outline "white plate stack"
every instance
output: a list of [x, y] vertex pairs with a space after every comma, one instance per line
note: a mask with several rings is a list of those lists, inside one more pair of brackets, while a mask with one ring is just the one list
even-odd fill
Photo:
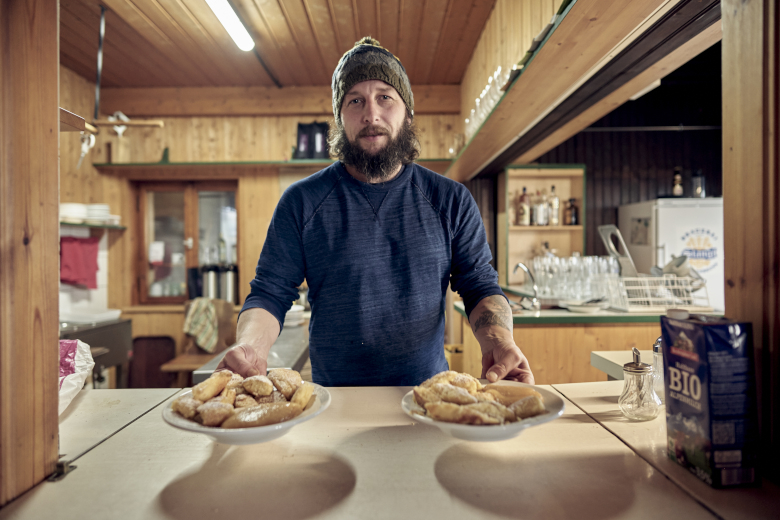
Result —
[[293, 305], [287, 313], [285, 317], [284, 324], [285, 327], [293, 327], [302, 325], [304, 321], [303, 313], [305, 308], [301, 305]]
[[89, 204], [87, 207], [87, 216], [85, 220], [85, 224], [104, 225], [110, 216], [110, 209], [108, 204]]
[[60, 221], [65, 223], [78, 224], [82, 224], [88, 217], [88, 210], [87, 205], [78, 203], [60, 203]]

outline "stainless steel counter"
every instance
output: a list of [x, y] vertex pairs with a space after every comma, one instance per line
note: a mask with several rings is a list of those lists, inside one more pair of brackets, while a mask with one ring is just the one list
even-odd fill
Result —
[[[289, 368], [300, 371], [308, 359], [309, 349], [308, 321], [301, 326], [284, 328], [271, 349], [268, 359], [268, 369], [281, 368]], [[208, 378], [214, 371], [226, 353], [225, 351], [198, 369], [193, 372], [192, 380], [194, 385], [199, 383]]]

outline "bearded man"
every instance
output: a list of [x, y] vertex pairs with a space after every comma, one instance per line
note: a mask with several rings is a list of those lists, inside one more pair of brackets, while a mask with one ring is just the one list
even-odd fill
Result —
[[420, 152], [413, 122], [414, 101], [407, 74], [398, 59], [368, 36], [355, 44], [341, 59], [332, 77], [335, 128], [330, 139], [331, 151], [340, 161], [287, 188], [274, 213], [251, 286], [238, 321], [237, 343], [219, 365], [247, 376], [266, 373], [267, 356], [304, 279], [308, 282], [311, 310], [309, 343], [313, 382], [326, 386], [413, 386], [448, 368], [443, 349], [445, 297], [448, 284], [462, 296], [472, 328], [483, 352], [483, 376], [492, 381], [504, 378], [534, 383], [528, 361], [513, 341], [511, 309], [498, 284], [479, 210], [466, 187], [414, 163]]

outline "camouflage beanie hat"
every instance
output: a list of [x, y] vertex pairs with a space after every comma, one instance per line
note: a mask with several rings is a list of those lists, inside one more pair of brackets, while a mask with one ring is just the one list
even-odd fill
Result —
[[398, 58], [381, 46], [378, 41], [370, 37], [364, 37], [342, 56], [332, 76], [333, 112], [337, 122], [340, 122], [340, 112], [344, 96], [357, 83], [368, 80], [380, 80], [394, 87], [404, 102], [410, 115], [414, 116], [414, 102], [411, 87], [405, 69]]

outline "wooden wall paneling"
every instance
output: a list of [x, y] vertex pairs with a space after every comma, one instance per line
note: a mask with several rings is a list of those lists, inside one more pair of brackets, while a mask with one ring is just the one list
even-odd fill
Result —
[[[117, 21], [116, 17], [109, 17], [107, 11], [106, 24], [106, 36], [103, 47], [104, 57], [104, 65], [101, 84], [108, 86], [126, 86], [141, 83], [169, 84], [170, 72], [148, 64], [146, 55], [140, 54], [133, 44], [117, 45], [125, 39], [120, 34], [115, 34], [116, 28], [111, 22]], [[74, 1], [70, 1], [61, 6], [60, 35], [63, 45], [77, 46], [77, 50], [85, 59], [87, 77], [94, 79], [96, 74], [98, 39], [93, 37], [100, 22], [99, 12], [91, 12], [84, 3]], [[62, 49], [61, 55], [65, 57], [73, 55], [73, 50]], [[121, 63], [125, 66], [116, 66]]]
[[[101, 109], [108, 114], [119, 110], [131, 117], [148, 116], [332, 116], [332, 90], [328, 85], [307, 87], [288, 87], [280, 89], [269, 87], [217, 87], [107, 88], [101, 90]], [[428, 114], [458, 114], [460, 110], [460, 87], [456, 85], [412, 85], [415, 99], [415, 115]]]
[[[439, 44], [447, 45], [442, 39], [447, 33], [422, 30], [417, 34], [414, 59], [411, 64], [411, 70], [407, 69], [407, 73], [417, 83], [427, 83], [430, 69]], [[423, 7], [421, 22], [422, 27], [435, 26], [443, 26], [453, 3], [448, 0], [428, 0]]]
[[35, 0], [0, 3], [0, 129], [0, 307], [0, 507], [19, 496], [54, 472], [58, 456], [58, 255], [58, 151], [59, 116], [58, 101], [58, 3]]
[[381, 32], [381, 28], [379, 23], [377, 7], [378, 2], [352, 2], [355, 13], [356, 21], [359, 33], [358, 38], [359, 39], [365, 36], [371, 36], [378, 39]]
[[[106, 33], [104, 43], [104, 74], [112, 74], [115, 70], [132, 68], [133, 73], [137, 71], [130, 82], [119, 84], [104, 82], [103, 85], [120, 86], [133, 86], [138, 85], [137, 77], [141, 75], [141, 68], [158, 78], [155, 83], [161, 86], [172, 86], [178, 84], [177, 80], [185, 84], [198, 79], [190, 76], [187, 70], [160, 52], [113, 11], [109, 10], [106, 13]], [[97, 32], [99, 27], [100, 13], [99, 3], [88, 4], [80, 0], [61, 0], [61, 24], [63, 16], [69, 16], [80, 22], [80, 29], [91, 46], [92, 52], [88, 54], [89, 60], [84, 71], [78, 71], [84, 78], [96, 78]], [[61, 54], [61, 64], [67, 66], [70, 53], [62, 49]], [[61, 47], [67, 45], [69, 40], [61, 37]]]
[[329, 84], [331, 76], [337, 62], [325, 63], [323, 54], [317, 40], [315, 31], [306, 9], [300, 0], [277, 0], [279, 5], [287, 20], [292, 21], [288, 25], [297, 46], [298, 51], [303, 57], [310, 75], [315, 84]]
[[[475, 105], [475, 100], [487, 84], [488, 77], [501, 65], [503, 72], [509, 69], [521, 59], [531, 44], [533, 39], [550, 20], [552, 14], [542, 21], [541, 13], [544, 5], [548, 5], [544, 12], [549, 11], [549, 0], [497, 0], [491, 11], [474, 13], [475, 19], [469, 17], [468, 27], [478, 25], [479, 16], [490, 16], [484, 24], [484, 29], [478, 36], [479, 40], [467, 67], [461, 79], [461, 119], [469, 117], [470, 111]], [[448, 76], [448, 80], [453, 80], [453, 76]]]
[[[536, 384], [547, 384], [601, 381], [607, 380], [606, 374], [590, 366], [590, 352], [595, 351], [615, 351], [630, 350], [634, 347], [646, 350], [660, 334], [660, 325], [656, 323], [625, 323], [623, 324], [560, 324], [538, 325], [514, 325], [513, 336], [516, 343], [526, 356], [534, 374]], [[464, 371], [476, 377], [481, 375], [481, 350], [467, 321], [461, 314], [463, 326]]]
[[274, 39], [283, 58], [289, 73], [294, 79], [295, 85], [302, 86], [320, 84], [322, 83], [307, 62], [303, 59], [299, 45], [277, 0], [265, 0], [255, 2], [263, 17]]
[[[392, 51], [398, 48], [399, 24], [399, 19], [401, 4], [401, 0], [386, 0], [378, 3], [378, 36], [377, 38], [383, 46]], [[446, 27], [441, 29], [446, 32]]]
[[[133, 7], [143, 14], [158, 30], [163, 32], [175, 46], [179, 55], [185, 56], [200, 69], [213, 85], [229, 85], [244, 84], [243, 79], [232, 66], [231, 62], [226, 59], [222, 50], [200, 31], [197, 22], [181, 10], [175, 1], [167, 0], [134, 0]], [[118, 2], [114, 0], [108, 0], [106, 4], [113, 9]], [[259, 62], [255, 65], [260, 68]]]
[[330, 75], [344, 52], [340, 50], [340, 45], [336, 36], [335, 28], [331, 16], [330, 8], [327, 0], [308, 0], [303, 2], [303, 7], [306, 11], [306, 15], [309, 21], [310, 27], [321, 57], [323, 66], [326, 71], [330, 70]]
[[214, 81], [214, 75], [200, 65], [197, 59], [192, 57], [188, 54], [182, 53], [179, 47], [179, 43], [157, 25], [154, 19], [139, 7], [124, 0], [105, 0], [105, 5], [134, 30], [146, 41], [156, 49], [159, 53], [174, 60], [187, 76], [193, 79], [197, 79], [198, 84], [205, 85], [214, 85], [220, 83]]
[[777, 69], [780, 50], [780, 13], [776, 2], [769, 0], [746, 2], [724, 0], [722, 7], [723, 29], [722, 72], [723, 78], [723, 183], [725, 226], [724, 230], [726, 293], [726, 314], [733, 319], [752, 322], [759, 389], [762, 464], [763, 474], [775, 482], [780, 482], [780, 358], [780, 232], [780, 162], [778, 158], [780, 147], [780, 74]]
[[193, 41], [197, 42], [199, 48], [204, 49], [218, 61], [226, 63], [223, 68], [228, 68], [231, 74], [227, 79], [234, 76], [238, 81], [228, 83], [232, 85], [240, 84], [249, 85], [273, 85], [273, 81], [252, 51], [244, 51], [240, 50], [205, 1], [193, 0], [162, 0], [160, 3], [188, 33]]
[[[495, 5], [503, 0], [498, 0], [494, 2], [471, 2], [463, 7], [469, 10], [468, 23], [458, 39], [453, 39], [453, 46], [448, 48], [448, 56], [454, 56], [471, 57], [467, 65], [460, 61], [451, 60], [451, 64], [443, 83], [459, 83], [463, 86], [473, 82], [466, 80], [472, 75], [469, 71], [475, 55], [477, 57], [482, 38], [488, 30], [488, 22]], [[475, 91], [478, 96], [483, 86]], [[479, 73], [479, 77], [484, 77], [483, 82], [487, 77]], [[467, 95], [474, 93], [470, 91], [463, 93]]]
[[241, 302], [249, 294], [249, 282], [255, 277], [255, 270], [267, 233], [273, 213], [280, 196], [279, 189], [279, 179], [278, 172], [260, 175], [248, 175], [239, 177], [236, 204], [239, 238], [238, 245], [238, 292]]

